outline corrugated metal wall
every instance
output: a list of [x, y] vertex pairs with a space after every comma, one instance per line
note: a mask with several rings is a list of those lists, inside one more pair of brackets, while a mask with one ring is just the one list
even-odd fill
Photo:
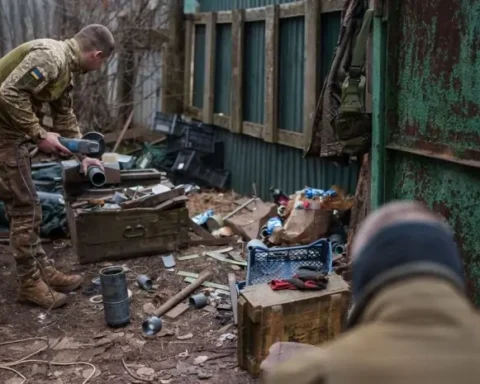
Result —
[[0, 0], [0, 54], [4, 55], [12, 49], [26, 41], [40, 38], [55, 37], [59, 36], [60, 28], [59, 23], [55, 20], [58, 9], [57, 0]]
[[243, 120], [255, 123], [264, 124], [265, 82], [265, 23], [261, 21], [245, 23], [244, 29], [245, 41], [249, 43], [244, 45], [244, 61], [243, 65], [244, 69], [243, 78]]
[[278, 78], [278, 128], [296, 132], [303, 132], [303, 112], [304, 90], [304, 71], [305, 55], [304, 50], [305, 46], [304, 17], [297, 17], [295, 18], [280, 19], [279, 26], [279, 55]]
[[[225, 143], [225, 167], [232, 172], [231, 187], [241, 194], [251, 195], [252, 191], [252, 183], [256, 183], [259, 195], [263, 198], [269, 198], [269, 188], [275, 185], [290, 193], [307, 185], [324, 188], [337, 184], [353, 193], [355, 189], [358, 175], [358, 164], [347, 167], [338, 167], [322, 159], [313, 158], [305, 159], [301, 150], [279, 145], [267, 143], [262, 140], [243, 135], [234, 134], [218, 128], [219, 136]], [[303, 17], [280, 19], [279, 54], [279, 128], [302, 133], [303, 127], [304, 48], [305, 33]], [[243, 106], [244, 121], [264, 124], [265, 66], [265, 25], [263, 21], [245, 23]], [[215, 111], [227, 114], [230, 97], [231, 59], [231, 29], [226, 26], [217, 27], [215, 82]], [[322, 14], [321, 24], [320, 55], [318, 70], [321, 75], [319, 86], [319, 92], [330, 65], [340, 29], [340, 12]], [[203, 104], [203, 80], [205, 65], [205, 27], [197, 25], [195, 38], [194, 105], [201, 108]], [[200, 11], [207, 12], [256, 7], [292, 2], [279, 0], [202, 0], [200, 4]]]
[[358, 166], [342, 167], [338, 166], [319, 158], [310, 158], [304, 159], [302, 151], [300, 150], [280, 145], [271, 144], [249, 136], [234, 134], [222, 129], [218, 129], [218, 137], [225, 142], [225, 168], [232, 172], [231, 187], [237, 192], [244, 195], [252, 195], [252, 184], [256, 183], [257, 192], [262, 199], [270, 199], [269, 187], [273, 186], [281, 188], [286, 192], [290, 193], [300, 189], [307, 185], [320, 188], [327, 188], [334, 184], [341, 186], [351, 193], [355, 192], [358, 174]]
[[134, 96], [134, 104], [135, 106], [133, 119], [134, 123], [146, 126], [151, 126], [155, 112], [160, 110], [161, 106], [161, 95], [162, 75], [161, 62], [162, 64], [161, 52], [146, 51], [136, 52], [137, 72], [135, 81]]

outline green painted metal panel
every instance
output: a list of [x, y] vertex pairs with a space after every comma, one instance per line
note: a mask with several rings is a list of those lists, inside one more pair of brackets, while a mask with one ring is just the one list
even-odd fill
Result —
[[358, 175], [358, 164], [354, 163], [350, 166], [337, 166], [323, 159], [317, 158], [304, 158], [301, 150], [279, 145], [272, 144], [249, 136], [234, 134], [219, 128], [218, 133], [219, 139], [225, 142], [225, 168], [232, 172], [231, 187], [237, 192], [244, 195], [252, 195], [252, 184], [256, 183], [257, 192], [262, 199], [271, 200], [269, 188], [273, 186], [281, 188], [286, 192], [290, 193], [303, 188], [307, 185], [322, 188], [327, 188], [334, 184], [341, 186], [351, 193], [355, 192]]
[[251, 8], [260, 7], [271, 5], [290, 3], [293, 1], [291, 0], [199, 0], [200, 4], [200, 12], [228, 11], [230, 10]]
[[382, 128], [388, 127], [386, 134], [387, 147], [386, 199], [417, 199], [423, 201], [446, 218], [455, 230], [457, 241], [461, 248], [470, 282], [472, 296], [476, 304], [480, 306], [480, 236], [477, 230], [477, 225], [480, 218], [480, 172], [480, 152], [478, 148], [480, 144], [480, 58], [479, 51], [480, 17], [480, 2], [472, 0], [390, 0], [387, 51], [387, 72], [386, 119]]
[[280, 19], [279, 26], [279, 49], [278, 78], [278, 123], [279, 129], [297, 132], [303, 132], [304, 70], [305, 58], [305, 34], [304, 17], [296, 17], [294, 18]]
[[320, 45], [319, 49], [318, 70], [320, 73], [320, 80], [318, 83], [319, 89], [318, 91], [319, 95], [323, 84], [323, 82], [327, 76], [330, 69], [334, 53], [337, 43], [340, 31], [341, 23], [341, 12], [329, 12], [321, 15], [320, 38], [318, 41]]
[[193, 85], [193, 106], [200, 108], [203, 108], [203, 97], [205, 77], [206, 47], [206, 25], [195, 25], [194, 50], [194, 62]]
[[229, 115], [230, 111], [231, 82], [232, 72], [232, 31], [231, 24], [217, 24], [216, 29], [216, 41], [215, 64], [215, 79], [214, 102], [214, 113], [221, 113]]
[[265, 24], [263, 21], [245, 23], [244, 32], [245, 37], [243, 67], [243, 120], [260, 124], [264, 124], [265, 84]]

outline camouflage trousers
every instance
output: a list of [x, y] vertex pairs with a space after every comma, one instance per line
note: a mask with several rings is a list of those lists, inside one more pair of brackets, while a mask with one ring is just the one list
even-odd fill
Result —
[[0, 141], [0, 200], [4, 202], [9, 221], [10, 233], [10, 244], [15, 258], [17, 269], [18, 280], [36, 279], [41, 275], [37, 263], [38, 262], [45, 266], [50, 264], [40, 240], [40, 226], [42, 218], [41, 207], [31, 175], [30, 159], [26, 148], [20, 147], [16, 143], [4, 142]]

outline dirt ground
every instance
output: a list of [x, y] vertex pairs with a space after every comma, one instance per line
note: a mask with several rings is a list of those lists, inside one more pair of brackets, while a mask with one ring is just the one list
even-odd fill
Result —
[[[140, 290], [135, 281], [136, 274], [147, 273], [165, 295], [173, 295], [185, 286], [184, 278], [166, 270], [160, 256], [138, 258], [115, 263], [129, 267], [128, 286], [134, 295], [131, 304], [131, 324], [123, 328], [115, 329], [109, 328], [104, 321], [103, 306], [92, 304], [80, 290], [71, 295], [69, 306], [52, 311], [45, 319], [45, 310], [17, 303], [15, 299], [16, 285], [13, 259], [6, 247], [0, 247], [0, 343], [27, 338], [48, 337], [50, 341], [50, 354], [52, 362], [77, 362], [77, 365], [59, 366], [30, 362], [14, 367], [27, 378], [26, 383], [73, 383], [84, 383], [92, 372], [92, 367], [79, 362], [87, 362], [95, 366], [95, 375], [87, 383], [139, 383], [143, 382], [166, 383], [255, 383], [253, 379], [237, 366], [236, 349], [236, 339], [219, 342], [221, 334], [236, 334], [236, 329], [227, 325], [231, 323], [231, 314], [218, 320], [214, 311], [198, 310], [191, 309], [174, 320], [165, 319], [162, 331], [153, 337], [144, 337], [141, 328], [142, 321], [148, 317], [144, 312], [144, 305], [152, 301], [154, 294]], [[45, 246], [61, 271], [81, 273], [88, 284], [106, 263], [91, 265], [79, 265], [67, 240]], [[232, 265], [207, 257], [177, 262], [177, 270], [200, 273], [204, 269], [212, 270], [213, 276], [208, 280], [228, 286], [227, 273], [232, 271]], [[2, 363], [16, 361], [44, 347], [46, 343], [41, 340], [31, 340], [20, 343], [0, 346], [0, 359]], [[12, 372], [0, 370], [0, 383], [19, 384], [23, 381]], [[225, 247], [187, 249], [181, 254], [194, 254], [210, 249], [220, 249]], [[30, 359], [48, 360], [48, 351], [43, 351]], [[194, 359], [200, 356], [207, 356], [207, 360], [199, 365], [193, 365]], [[124, 367], [122, 360], [126, 363], [129, 369], [138, 379], [131, 377]], [[237, 278], [242, 279], [245, 272], [236, 270]], [[202, 196], [195, 197], [203, 204]]]

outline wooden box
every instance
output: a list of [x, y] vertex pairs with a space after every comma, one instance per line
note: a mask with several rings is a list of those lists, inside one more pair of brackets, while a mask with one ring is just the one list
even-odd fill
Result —
[[152, 208], [134, 208], [122, 210], [106, 210], [88, 211], [80, 209], [74, 209], [69, 202], [67, 208], [67, 215], [73, 247], [76, 251], [79, 262], [86, 263], [152, 255], [176, 250], [180, 244], [188, 242], [189, 215], [186, 206], [165, 211], [161, 204]]
[[239, 366], [255, 376], [260, 375], [260, 364], [267, 356], [271, 345], [278, 341], [286, 341], [317, 345], [332, 339], [341, 332], [347, 315], [350, 295], [348, 285], [339, 275], [331, 275], [327, 289], [320, 291], [296, 291], [292, 290], [274, 291], [266, 284], [249, 286], [240, 294], [238, 306], [238, 348], [237, 352]]

